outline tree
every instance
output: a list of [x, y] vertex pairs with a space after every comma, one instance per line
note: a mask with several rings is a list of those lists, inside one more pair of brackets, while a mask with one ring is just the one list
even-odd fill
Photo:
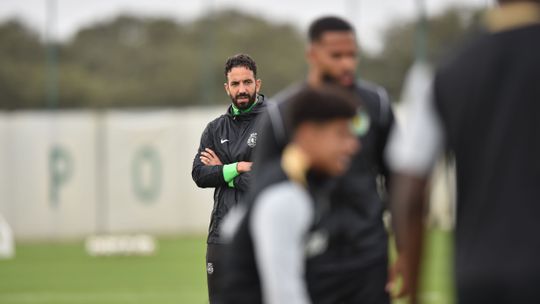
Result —
[[[400, 96], [402, 84], [406, 73], [414, 61], [415, 46], [415, 37], [417, 25], [416, 20], [407, 20], [393, 22], [387, 29], [384, 35], [384, 49], [380, 54], [372, 55], [367, 54], [360, 64], [361, 75], [387, 88], [393, 100], [397, 101]], [[445, 57], [467, 37], [469, 31], [477, 25], [479, 13], [473, 10], [456, 7], [448, 10], [440, 15], [427, 19], [427, 60], [436, 65]]]
[[229, 56], [242, 52], [252, 55], [257, 62], [266, 93], [272, 94], [292, 82], [301, 79], [304, 70], [303, 45], [299, 34], [291, 27], [272, 24], [260, 18], [231, 11], [224, 11], [217, 14], [205, 16], [190, 24], [179, 24], [167, 19], [148, 19], [122, 15], [111, 21], [94, 25], [79, 32], [71, 42], [66, 45], [62, 54], [62, 70], [61, 83], [71, 88], [62, 90], [60, 104], [64, 106], [77, 105], [77, 98], [88, 98], [84, 103], [96, 106], [171, 106], [225, 103], [229, 102], [223, 90], [224, 75], [223, 70], [224, 63]]
[[[59, 99], [58, 106], [63, 108], [80, 107], [93, 107], [97, 108], [116, 107], [181, 106], [211, 104], [225, 104], [230, 102], [223, 89], [224, 80], [223, 67], [227, 58], [238, 53], [248, 53], [256, 60], [260, 77], [263, 81], [262, 92], [270, 96], [293, 83], [303, 80], [307, 71], [304, 57], [305, 41], [297, 29], [287, 24], [276, 24], [256, 16], [229, 10], [206, 15], [194, 21], [182, 23], [166, 18], [147, 18], [124, 15], [83, 28], [70, 40], [58, 44]], [[0, 109], [35, 108], [46, 108], [46, 47], [36, 33], [19, 22], [11, 20], [0, 24]], [[384, 50], [379, 54], [363, 54], [360, 64], [360, 76], [386, 86], [394, 100], [399, 96], [403, 78], [413, 59], [415, 20], [396, 21], [390, 25], [384, 35]], [[431, 62], [437, 62], [445, 51], [458, 42], [475, 19], [473, 11], [456, 8], [429, 19], [428, 56]]]
[[14, 20], [9, 20], [0, 25], [0, 108], [9, 109], [20, 107], [27, 107], [39, 103], [44, 103], [45, 97], [45, 92], [44, 79], [45, 75], [44, 64], [44, 47], [35, 33], [18, 21]]

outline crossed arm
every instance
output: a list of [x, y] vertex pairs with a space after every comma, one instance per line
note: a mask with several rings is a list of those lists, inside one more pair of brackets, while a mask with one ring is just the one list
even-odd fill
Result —
[[247, 191], [247, 189], [251, 175], [250, 173], [252, 165], [252, 162], [241, 161], [239, 162], [228, 164], [223, 164], [221, 160], [213, 150], [209, 148], [205, 148], [200, 154], [200, 161], [206, 166], [222, 166], [223, 170], [223, 175], [225, 182], [230, 186], [228, 187], [233, 187], [242, 191]]
[[[207, 166], [216, 166], [223, 165], [223, 164], [217, 155], [213, 150], [209, 148], [204, 148], [206, 149], [199, 154], [201, 154], [200, 159], [203, 164]], [[239, 174], [240, 173], [245, 173], [251, 171], [252, 162], [241, 161], [236, 163], [236, 168]]]
[[203, 188], [227, 186], [232, 187], [242, 191], [247, 191], [247, 187], [249, 183], [251, 167], [252, 163], [243, 161], [230, 164], [224, 164], [217, 154], [213, 149], [211, 133], [209, 125], [203, 133], [198, 151], [193, 162], [192, 173], [192, 178], [199, 187]]

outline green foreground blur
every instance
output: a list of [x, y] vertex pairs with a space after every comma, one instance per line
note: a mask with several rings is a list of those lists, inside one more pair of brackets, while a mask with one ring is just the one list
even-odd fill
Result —
[[[128, 303], [133, 304], [206, 303], [205, 254], [205, 237], [160, 238], [158, 253], [151, 257], [91, 257], [85, 253], [83, 242], [48, 244], [18, 244], [15, 259], [0, 261], [0, 303], [7, 304], [31, 303], [48, 304], [76, 304], [80, 303], [119, 304]], [[451, 284], [451, 233], [436, 230], [430, 232], [424, 270], [426, 274], [423, 286], [422, 298], [424, 303], [445, 304], [454, 302], [453, 290]], [[407, 303], [404, 301], [395, 301], [396, 304]]]

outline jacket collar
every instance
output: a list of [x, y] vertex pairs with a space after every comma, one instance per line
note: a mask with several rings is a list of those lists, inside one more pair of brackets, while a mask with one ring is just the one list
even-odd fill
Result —
[[227, 110], [227, 115], [232, 117], [247, 116], [260, 113], [265, 106], [264, 102], [265, 100], [265, 96], [261, 94], [257, 94], [256, 100], [250, 108], [245, 110], [240, 110], [236, 108], [233, 104], [230, 104]]
[[505, 4], [488, 11], [485, 16], [484, 21], [489, 31], [493, 33], [511, 30], [540, 23], [540, 5], [532, 2], [517, 2], [515, 3]]

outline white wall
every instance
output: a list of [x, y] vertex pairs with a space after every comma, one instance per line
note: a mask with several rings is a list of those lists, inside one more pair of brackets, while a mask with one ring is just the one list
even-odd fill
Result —
[[199, 143], [200, 136], [206, 124], [224, 111], [224, 107], [197, 109], [137, 111], [110, 111], [102, 113], [87, 111], [62, 111], [54, 112], [21, 111], [0, 113], [0, 211], [11, 225], [17, 239], [54, 239], [77, 238], [96, 233], [148, 233], [159, 234], [206, 233], [212, 202], [212, 190], [197, 188], [191, 178], [191, 164]]
[[0, 213], [6, 216], [10, 213], [10, 209], [7, 201], [8, 197], [8, 179], [7, 181], [8, 173], [8, 149], [7, 145], [8, 139], [8, 127], [7, 114], [0, 112]]
[[[51, 112], [29, 111], [0, 112], [0, 212], [12, 226], [16, 239], [55, 239], [78, 238], [97, 233], [206, 234], [212, 203], [212, 189], [198, 189], [191, 178], [191, 165], [203, 130], [207, 123], [225, 111], [225, 107], [212, 108], [164, 109], [140, 111], [65, 111]], [[442, 227], [452, 226], [452, 203], [449, 197], [447, 173], [443, 170], [436, 174], [432, 196], [431, 221]], [[58, 155], [51, 154], [54, 149], [61, 149]], [[401, 118], [401, 111], [397, 110], [397, 116]]]

